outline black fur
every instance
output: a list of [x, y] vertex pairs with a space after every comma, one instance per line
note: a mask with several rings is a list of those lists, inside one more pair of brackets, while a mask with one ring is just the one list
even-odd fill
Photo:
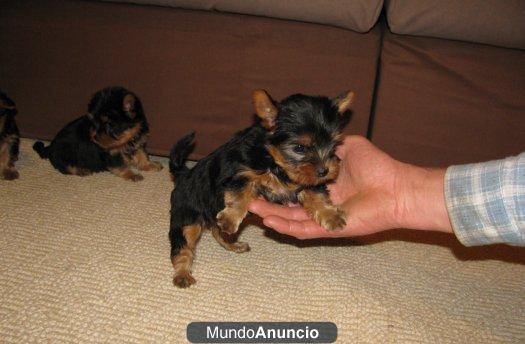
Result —
[[6, 93], [0, 91], [0, 171], [4, 179], [9, 180], [17, 179], [19, 175], [14, 166], [15, 161], [17, 161], [19, 156], [20, 134], [15, 119], [18, 112], [14, 101], [8, 97]]
[[[144, 149], [149, 128], [140, 100], [136, 95], [122, 87], [108, 87], [97, 92], [92, 98], [88, 106], [88, 114], [76, 119], [68, 124], [61, 130], [47, 147], [41, 142], [36, 142], [33, 147], [41, 158], [49, 159], [52, 165], [63, 174], [71, 174], [72, 168], [77, 171], [82, 171], [79, 175], [128, 167], [128, 161], [138, 149]], [[115, 147], [109, 146], [128, 130], [133, 130], [138, 124], [140, 128], [136, 134], [124, 143], [119, 145], [115, 143]], [[126, 99], [131, 99], [132, 109], [127, 108], [123, 105]]]
[[284, 147], [297, 146], [296, 141], [301, 134], [310, 134], [314, 141], [312, 149], [327, 150], [327, 159], [336, 159], [335, 150], [338, 142], [334, 142], [334, 136], [339, 133], [348, 121], [350, 112], [339, 113], [336, 102], [326, 97], [313, 97], [300, 94], [295, 94], [278, 103], [273, 102], [278, 111], [274, 130], [269, 130], [259, 123], [239, 132], [225, 144], [201, 160], [190, 170], [182, 168], [182, 161], [186, 158], [193, 136], [186, 136], [174, 146], [170, 158], [173, 168], [176, 184], [171, 196], [171, 216], [169, 237], [171, 242], [171, 254], [172, 260], [186, 243], [182, 230], [184, 226], [199, 224], [206, 228], [217, 227], [217, 214], [225, 208], [224, 196], [226, 191], [238, 191], [245, 187], [248, 180], [241, 172], [248, 170], [260, 174], [269, 172], [289, 187], [289, 192], [281, 193], [262, 187], [257, 190], [258, 194], [273, 202], [282, 203], [297, 202], [298, 193], [307, 188], [326, 194], [326, 181], [303, 186], [292, 181], [287, 171], [275, 161], [268, 149], [269, 145], [276, 147], [281, 151], [291, 165], [303, 163], [309, 159], [319, 164], [319, 158], [314, 158], [315, 154], [286, 154]]
[[171, 174], [174, 178], [188, 170], [185, 164], [185, 162], [194, 147], [194, 142], [195, 134], [196, 133], [192, 132], [181, 139], [174, 145], [170, 153], [169, 165], [169, 169]]

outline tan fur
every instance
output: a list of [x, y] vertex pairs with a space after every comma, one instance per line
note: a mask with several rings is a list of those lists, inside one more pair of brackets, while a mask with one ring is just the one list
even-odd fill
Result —
[[289, 184], [284, 183], [280, 180], [273, 174], [269, 172], [259, 174], [251, 170], [247, 170], [240, 173], [241, 176], [248, 178], [250, 186], [253, 190], [257, 190], [261, 186], [266, 188], [270, 190], [275, 194], [284, 196], [296, 191], [298, 187], [297, 185], [289, 183]]
[[225, 208], [217, 214], [217, 224], [221, 230], [228, 234], [234, 234], [238, 229], [240, 224], [245, 217], [248, 211], [248, 204], [255, 199], [255, 195], [252, 183], [248, 183], [241, 191], [235, 192], [227, 191], [224, 196]]
[[10, 148], [17, 138], [17, 136], [13, 135], [9, 135], [3, 139], [0, 143], [0, 171], [4, 179], [9, 180], [17, 179], [19, 177], [19, 173], [16, 170], [14, 164], [15, 157], [10, 157]]
[[127, 94], [124, 98], [123, 103], [123, 107], [124, 111], [125, 111], [132, 115], [132, 119], [135, 115], [134, 110], [134, 105], [136, 101], [136, 99], [133, 95], [129, 94]]
[[120, 134], [118, 138], [114, 138], [105, 133], [98, 135], [94, 132], [91, 133], [92, 140], [103, 148], [107, 150], [122, 148], [125, 145], [139, 133], [142, 127], [140, 123], [138, 123], [133, 127], [126, 130]]
[[9, 151], [10, 147], [9, 142], [6, 140], [2, 141], [4, 142], [0, 142], [0, 169], [2, 169], [8, 166], [10, 161]]
[[148, 154], [147, 154], [143, 148], [139, 148], [136, 152], [132, 157], [132, 161], [133, 165], [137, 167], [139, 170], [148, 171], [158, 171], [162, 170], [163, 166], [159, 163], [150, 161]]
[[308, 134], [301, 134], [303, 135], [299, 136], [297, 140], [299, 144], [300, 144], [306, 147], [310, 147], [312, 145], [313, 141], [312, 136]]
[[188, 287], [196, 282], [191, 273], [191, 268], [193, 263], [195, 248], [197, 242], [202, 232], [202, 227], [198, 224], [183, 227], [183, 235], [186, 240], [186, 244], [172, 260], [172, 264], [175, 271], [173, 281], [174, 285], [183, 288]]
[[344, 93], [337, 98], [337, 104], [339, 113], [344, 113], [345, 111], [349, 110], [352, 104], [354, 103], [355, 99], [355, 93], [350, 91], [345, 93]]
[[275, 121], [277, 116], [278, 110], [274, 105], [269, 95], [263, 90], [255, 90], [252, 95], [252, 101], [256, 114], [261, 120], [261, 125], [265, 128], [272, 131], [275, 127]]
[[321, 193], [315, 192], [311, 190], [304, 190], [299, 193], [298, 197], [305, 210], [315, 221], [323, 227], [329, 230], [338, 230], [343, 229], [346, 224], [346, 216], [344, 212], [332, 204], [326, 195]]
[[110, 172], [126, 180], [132, 181], [135, 182], [140, 181], [144, 179], [142, 175], [135, 173], [130, 169], [126, 167], [121, 167], [123, 168], [116, 168], [110, 169]]
[[213, 236], [219, 244], [227, 250], [232, 251], [237, 253], [241, 253], [246, 252], [250, 250], [250, 248], [248, 244], [243, 242], [229, 242], [224, 238], [223, 237], [221, 231], [218, 227], [214, 227], [213, 229], [212, 227], [212, 234]]
[[275, 146], [269, 145], [267, 147], [268, 151], [273, 158], [277, 165], [284, 169], [289, 178], [295, 183], [302, 185], [316, 185], [326, 181], [331, 180], [326, 176], [322, 178], [317, 177], [317, 174], [313, 165], [308, 163], [301, 164], [297, 166], [293, 166], [287, 162], [280, 151]]
[[73, 166], [68, 166], [67, 168], [67, 172], [72, 175], [85, 176], [92, 174], [89, 170], [84, 169]]

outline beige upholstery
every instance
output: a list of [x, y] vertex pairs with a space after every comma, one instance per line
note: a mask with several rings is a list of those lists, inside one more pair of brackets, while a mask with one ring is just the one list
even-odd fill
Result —
[[0, 337], [2, 342], [75, 342], [184, 343], [186, 325], [192, 321], [334, 321], [339, 329], [338, 343], [466, 343], [525, 342], [525, 258], [523, 249], [501, 246], [478, 248], [462, 248], [451, 236], [397, 232], [350, 241], [302, 242], [280, 237], [257, 226], [249, 226], [242, 232], [241, 239], [250, 243], [253, 251], [240, 255], [224, 251], [207, 232], [199, 243], [194, 273], [199, 282], [186, 291], [172, 287], [168, 240], [170, 183], [167, 171], [146, 173], [144, 181], [135, 184], [106, 173], [88, 177], [62, 176], [30, 150], [31, 141], [23, 139], [21, 159], [18, 164], [22, 179], [14, 182], [0, 181]]

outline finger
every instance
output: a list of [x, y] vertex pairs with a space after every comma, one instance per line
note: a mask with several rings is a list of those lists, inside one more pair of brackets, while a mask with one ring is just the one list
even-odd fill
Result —
[[256, 200], [249, 205], [249, 210], [254, 213], [255, 213], [264, 218], [271, 215], [278, 216], [285, 219], [296, 220], [305, 220], [309, 218], [307, 214], [302, 207], [290, 207], [267, 202], [268, 201]]
[[307, 228], [304, 222], [285, 219], [277, 216], [269, 216], [263, 219], [263, 223], [268, 227], [272, 228], [278, 232], [296, 237], [300, 239], [305, 239], [309, 238]]
[[272, 228], [280, 233], [290, 235], [302, 240], [307, 239], [330, 237], [343, 237], [349, 235], [341, 231], [329, 231], [325, 229], [312, 220], [302, 221], [297, 221], [284, 219], [277, 216], [269, 216], [264, 219], [263, 223], [268, 227]]

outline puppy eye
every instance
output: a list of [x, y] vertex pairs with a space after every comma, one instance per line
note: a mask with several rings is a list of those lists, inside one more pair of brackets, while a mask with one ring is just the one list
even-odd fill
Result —
[[296, 145], [295, 147], [294, 145], [293, 151], [296, 153], [300, 154], [304, 154], [306, 151], [306, 147], [302, 145]]

